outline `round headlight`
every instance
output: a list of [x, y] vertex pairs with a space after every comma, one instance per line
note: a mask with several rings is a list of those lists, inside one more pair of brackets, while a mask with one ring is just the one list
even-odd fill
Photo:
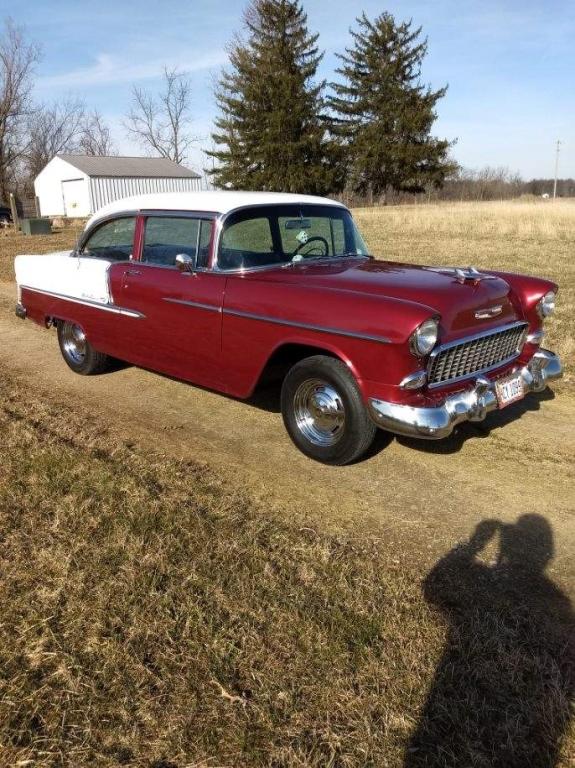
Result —
[[410, 345], [412, 353], [418, 356], [424, 356], [430, 353], [437, 341], [438, 335], [438, 321], [435, 319], [430, 319], [423, 322], [413, 333], [410, 338]]
[[537, 308], [539, 315], [543, 318], [549, 317], [555, 311], [556, 294], [554, 291], [550, 291], [543, 296], [538, 303]]

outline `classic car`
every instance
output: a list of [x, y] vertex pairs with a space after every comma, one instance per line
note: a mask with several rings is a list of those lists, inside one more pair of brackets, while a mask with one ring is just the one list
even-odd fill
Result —
[[351, 463], [367, 451], [378, 428], [412, 437], [435, 439], [447, 437], [462, 421], [482, 421], [491, 410], [504, 408], [562, 375], [560, 358], [541, 347], [544, 321], [554, 310], [557, 285], [545, 279], [470, 268], [427, 267], [376, 259], [370, 255], [349, 210], [337, 201], [309, 196], [228, 191], [146, 195], [114, 202], [90, 218], [73, 252], [17, 256], [18, 316], [57, 330], [61, 353], [71, 370], [84, 375], [104, 372], [116, 358], [239, 398], [249, 398], [264, 379], [281, 381], [281, 408], [285, 426], [296, 447], [315, 460], [336, 465]]

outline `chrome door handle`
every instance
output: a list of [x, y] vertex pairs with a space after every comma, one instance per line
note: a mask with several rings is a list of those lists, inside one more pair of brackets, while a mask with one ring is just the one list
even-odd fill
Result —
[[125, 275], [128, 276], [140, 275], [142, 274], [140, 270], [136, 270], [128, 269], [130, 270], [126, 270]]

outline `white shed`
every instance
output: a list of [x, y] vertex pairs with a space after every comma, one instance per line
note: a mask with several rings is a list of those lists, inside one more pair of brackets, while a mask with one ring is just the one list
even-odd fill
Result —
[[90, 216], [103, 206], [116, 200], [144, 193], [197, 191], [201, 189], [201, 176], [195, 172], [164, 158], [95, 156], [62, 154], [54, 157], [37, 176], [34, 183], [36, 197], [38, 198], [41, 216], [62, 216], [80, 218]]

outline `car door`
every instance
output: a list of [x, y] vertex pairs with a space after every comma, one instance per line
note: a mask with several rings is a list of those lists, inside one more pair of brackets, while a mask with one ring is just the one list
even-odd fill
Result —
[[93, 346], [100, 351], [124, 360], [130, 349], [129, 338], [132, 324], [137, 324], [139, 315], [122, 314], [120, 306], [111, 290], [110, 270], [117, 269], [123, 272], [133, 259], [136, 230], [136, 216], [132, 214], [119, 214], [97, 223], [82, 235], [76, 251], [63, 261], [61, 268], [55, 271], [53, 276], [48, 275], [46, 283], [47, 288], [72, 300], [69, 319], [79, 321]]
[[[142, 217], [142, 244], [140, 258], [124, 266], [120, 279], [120, 302], [123, 307], [142, 313], [143, 319], [131, 328], [132, 361], [150, 368], [209, 387], [219, 388], [221, 380], [221, 346], [222, 308], [226, 276], [207, 270], [210, 246], [214, 222], [211, 218], [180, 214], [152, 214]], [[175, 262], [178, 255], [184, 255], [196, 261], [196, 267], [192, 272], [179, 270]]]

